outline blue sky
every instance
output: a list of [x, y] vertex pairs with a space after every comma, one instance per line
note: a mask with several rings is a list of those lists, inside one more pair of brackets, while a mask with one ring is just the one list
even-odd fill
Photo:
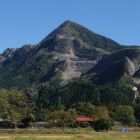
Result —
[[71, 20], [79, 23], [87, 27], [93, 31], [106, 36], [122, 44], [135, 45], [140, 45], [140, 0], [0, 0], [0, 52], [7, 48], [13, 48], [20, 47], [25, 44], [35, 44], [41, 40], [60, 24], [66, 20]]

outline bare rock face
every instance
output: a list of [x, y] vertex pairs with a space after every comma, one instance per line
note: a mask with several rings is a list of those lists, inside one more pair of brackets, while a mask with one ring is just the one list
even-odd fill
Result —
[[135, 64], [132, 62], [134, 61], [132, 61], [127, 57], [126, 56], [127, 66], [127, 74], [131, 76], [133, 76], [136, 71]]
[[13, 57], [15, 53], [16, 49], [12, 48], [11, 49], [9, 48], [5, 50], [0, 56], [0, 67], [2, 67], [2, 64], [7, 60]]
[[[96, 50], [91, 50], [85, 49], [84, 51], [81, 49], [77, 47], [76, 49], [74, 45], [70, 47], [69, 48], [65, 53], [63, 52], [55, 53], [55, 58], [59, 58], [60, 62], [62, 60], [66, 61], [65, 62], [62, 72], [61, 70], [62, 75], [62, 79], [64, 80], [68, 80], [73, 78], [76, 77], [80, 77], [80, 75], [86, 72], [97, 64], [99, 60], [103, 58], [104, 53], [97, 52]], [[60, 57], [57, 57], [58, 56]]]

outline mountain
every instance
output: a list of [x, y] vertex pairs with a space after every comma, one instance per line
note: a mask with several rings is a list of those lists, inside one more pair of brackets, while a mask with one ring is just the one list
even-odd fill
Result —
[[[130, 46], [124, 46], [110, 39], [95, 33], [84, 27], [74, 22], [66, 21], [62, 24], [46, 37], [36, 45], [24, 45], [23, 47], [16, 49], [8, 49], [3, 52], [0, 56], [0, 88], [22, 88], [36, 84], [42, 83], [47, 81], [58, 84], [62, 84], [66, 82], [74, 77], [80, 77], [84, 73], [100, 73], [104, 72], [99, 69], [103, 69], [104, 63], [105, 63], [107, 68], [112, 65], [108, 64], [113, 62], [114, 66], [118, 59], [121, 64], [126, 61], [115, 55], [120, 55], [120, 53], [124, 51], [117, 51]], [[129, 49], [130, 53], [134, 49]], [[101, 62], [103, 61], [107, 61], [107, 63]]]
[[99, 61], [97, 65], [88, 71], [87, 74], [96, 73], [96, 76], [90, 78], [94, 81], [99, 84], [105, 84], [103, 83], [113, 82], [119, 79], [123, 76], [127, 76], [126, 75], [131, 77], [136, 78], [140, 77], [140, 48], [131, 48], [127, 49], [123, 49], [113, 53], [105, 57], [100, 61]]

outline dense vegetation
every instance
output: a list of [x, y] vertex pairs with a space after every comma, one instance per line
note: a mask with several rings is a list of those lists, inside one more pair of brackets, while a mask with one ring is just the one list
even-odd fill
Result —
[[31, 49], [29, 47], [31, 46], [25, 46], [17, 50], [17, 51], [11, 60], [8, 60], [4, 63], [2, 68], [0, 68], [0, 87], [2, 87], [8, 89], [17, 87], [21, 89], [22, 89], [34, 83], [39, 83], [46, 74], [48, 72], [49, 66], [50, 68], [53, 62], [46, 53], [45, 51], [39, 48], [35, 48]]
[[[33, 87], [27, 88], [21, 91], [10, 89], [12, 90], [6, 90], [0, 89], [0, 117], [5, 121], [0, 125], [3, 127], [16, 127], [14, 126], [23, 127], [29, 127], [31, 124], [31, 122], [37, 122], [42, 121], [47, 122], [46, 127], [50, 127], [54, 126], [63, 127], [65, 126], [70, 127], [85, 127], [90, 125], [96, 129], [110, 129], [113, 124], [113, 122], [117, 121], [130, 126], [133, 126], [140, 122], [139, 111], [140, 113], [140, 105], [138, 101], [136, 102], [134, 98], [134, 91], [132, 90], [133, 84], [129, 78], [125, 77], [113, 85], [109, 84], [102, 86], [96, 85], [90, 82], [88, 79], [82, 78], [75, 79], [64, 86], [60, 87], [54, 86], [48, 83], [47, 83]], [[96, 118], [97, 119], [96, 123], [77, 123], [75, 119], [77, 115], [82, 115]]]

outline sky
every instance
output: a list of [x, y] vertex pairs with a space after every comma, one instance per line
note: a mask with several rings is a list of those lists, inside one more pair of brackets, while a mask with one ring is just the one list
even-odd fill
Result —
[[140, 45], [140, 0], [0, 0], [0, 53], [4, 51], [7, 48], [17, 48], [21, 47], [25, 44], [35, 44], [39, 42], [58, 26], [66, 20], [74, 21], [82, 25], [99, 34], [101, 34], [114, 40], [122, 44], [127, 45]]

